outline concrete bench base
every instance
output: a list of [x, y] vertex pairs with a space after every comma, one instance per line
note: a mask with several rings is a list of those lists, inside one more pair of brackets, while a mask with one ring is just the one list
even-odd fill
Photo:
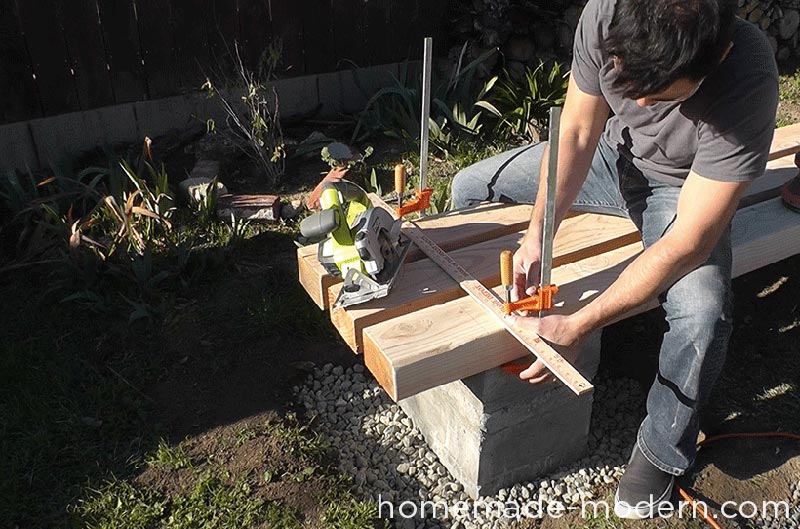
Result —
[[[490, 495], [521, 481], [532, 480], [580, 458], [587, 450], [593, 398], [593, 393], [578, 397], [560, 381], [537, 386], [527, 383], [502, 368], [495, 368], [473, 376], [431, 389], [402, 400], [398, 404], [412, 420], [441, 462], [463, 486], [471, 497]], [[591, 380], [596, 374], [600, 357], [601, 331], [596, 331], [586, 340], [576, 366], [585, 377]]]

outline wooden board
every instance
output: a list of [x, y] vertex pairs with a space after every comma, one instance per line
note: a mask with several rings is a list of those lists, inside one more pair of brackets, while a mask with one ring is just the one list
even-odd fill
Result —
[[238, 2], [239, 10], [239, 23], [241, 43], [241, 54], [245, 67], [252, 72], [258, 72], [261, 56], [270, 44], [271, 36], [271, 31], [268, 0], [253, 0], [243, 1]]
[[773, 160], [800, 152], [800, 124], [795, 124], [789, 126], [781, 127], [775, 130], [774, 137], [770, 149], [769, 160]]
[[280, 78], [301, 76], [305, 74], [303, 27], [301, 6], [297, 1], [271, 0], [270, 5], [271, 27], [273, 45], [279, 46], [282, 51], [279, 71], [275, 72]]
[[391, 0], [375, 0], [365, 3], [365, 33], [366, 65], [378, 65], [396, 62], [397, 58], [392, 57], [393, 40], [395, 35], [395, 31], [391, 19]]
[[[603, 288], [594, 288], [601, 285], [586, 285], [584, 278], [597, 282], [610, 284], [639, 250], [633, 251], [634, 245], [618, 251], [609, 252], [598, 257], [559, 267], [554, 280], [561, 287], [558, 298], [563, 307], [555, 311], [574, 312], [601, 292]], [[369, 334], [372, 329], [382, 328], [382, 324], [374, 327], [367, 327], [364, 333], [365, 351], [365, 361], [370, 369], [374, 367], [376, 376], [380, 375], [390, 386], [384, 386], [390, 394], [400, 398], [404, 395], [408, 396], [417, 392], [412, 381], [410, 390], [403, 388], [405, 374], [401, 373], [399, 380], [398, 373], [392, 369], [388, 358], [384, 357], [382, 353], [374, 354], [379, 348], [374, 341], [370, 342]], [[791, 160], [784, 159], [770, 162], [768, 172], [747, 192], [763, 196], [765, 190], [772, 189], [791, 178], [798, 172]], [[754, 216], [758, 210], [753, 210], [752, 206], [739, 211], [736, 218], [737, 234], [743, 232], [745, 225], [750, 232], [761, 228]], [[754, 244], [746, 242], [755, 238], [750, 235], [738, 235], [735, 241], [736, 247], [749, 248], [748, 252], [755, 256], [759, 254], [753, 248], [763, 249], [763, 241]], [[387, 322], [387, 325], [399, 324], [403, 329], [416, 327], [411, 321], [417, 313], [407, 316], [403, 316]], [[442, 350], [433, 348], [438, 353], [425, 356], [427, 365], [421, 368], [427, 380], [434, 376], [429, 365]], [[753, 269], [753, 261], [738, 260], [735, 271], [737, 275]], [[402, 369], [412, 369], [408, 349], [401, 349], [400, 358]], [[464, 364], [476, 368], [483, 367], [480, 360], [471, 359]], [[470, 312], [466, 305], [462, 308], [472, 317], [477, 317], [478, 311], [474, 309]], [[640, 311], [646, 310], [655, 306], [655, 300], [652, 304], [640, 307]], [[474, 374], [503, 363], [499, 363], [470, 373]], [[787, 222], [793, 217], [782, 215], [783, 222]], [[442, 314], [437, 314], [433, 319], [448, 318]], [[448, 357], [455, 355], [458, 359], [457, 353], [447, 352]], [[561, 278], [566, 278], [567, 284], [562, 284]], [[561, 228], [569, 226], [566, 220]], [[461, 300], [466, 304], [470, 300]], [[625, 314], [620, 319], [630, 316]], [[406, 395], [406, 391], [413, 392]], [[476, 339], [480, 341], [479, 335]]]
[[406, 222], [402, 231], [433, 261], [452, 278], [459, 283], [459, 285], [481, 309], [494, 317], [496, 321], [526, 349], [532, 353], [562, 382], [579, 396], [591, 391], [594, 387], [575, 368], [572, 364], [565, 360], [557, 350], [533, 331], [509, 321], [505, 315], [501, 296], [489, 289], [477, 280], [445, 251], [426, 236], [418, 226]]
[[44, 116], [54, 115], [79, 110], [78, 99], [74, 79], [69, 68], [69, 60], [59, 15], [59, 5], [56, 0], [25, 0], [18, 3], [20, 20], [23, 28], [37, 86], [40, 94]]
[[[390, 296], [361, 305], [331, 311], [331, 319], [345, 341], [357, 353], [363, 352], [362, 329], [401, 314], [464, 296], [464, 292], [433, 263], [417, 252], [405, 264]], [[453, 220], [469, 214], [467, 210], [438, 217], [430, 217], [421, 223], [427, 233], [441, 241], [440, 246], [455, 248], [453, 256], [480, 280], [489, 286], [495, 286], [499, 282], [497, 263], [485, 256], [497, 256], [502, 249], [514, 248], [519, 235], [506, 229], [527, 227], [527, 220], [515, 208], [525, 208], [528, 215], [530, 206], [501, 206], [498, 212], [490, 216], [488, 225], [479, 219], [486, 219], [485, 213], [472, 221], [453, 226]], [[630, 221], [605, 215], [588, 214], [566, 219], [556, 237], [555, 266], [581, 259], [593, 254], [607, 251], [639, 240], [638, 232]], [[340, 280], [329, 275], [316, 259], [317, 248], [313, 246], [298, 249], [299, 278], [312, 300], [325, 300], [317, 305], [326, 310], [338, 296]], [[749, 198], [764, 200], [775, 196], [780, 185], [790, 179], [798, 172], [790, 157], [771, 162], [767, 173], [753, 184], [742, 204], [746, 206], [752, 203]], [[491, 211], [499, 205], [484, 206], [471, 210], [475, 213]], [[602, 229], [603, 239], [595, 242], [594, 233]], [[503, 230], [498, 227], [497, 222], [509, 222]]]
[[366, 38], [364, 21], [365, 17], [365, 2], [358, 0], [337, 0], [332, 3], [333, 13], [332, 22], [334, 26], [334, 40], [336, 59], [336, 69], [348, 69], [354, 65], [358, 67], [365, 66], [367, 55], [365, 47]]
[[[427, 389], [472, 375], [527, 355], [527, 350], [515, 344], [502, 327], [466, 297], [431, 307], [365, 329], [365, 363], [395, 401]], [[734, 277], [800, 253], [800, 217], [783, 206], [779, 198], [742, 209], [733, 220]], [[573, 312], [590, 301], [610, 285], [641, 249], [641, 244], [627, 246], [602, 255], [554, 269], [554, 281], [560, 285], [559, 299], [565, 304], [556, 311]], [[657, 305], [656, 300], [618, 318], [623, 319]]]
[[96, 0], [61, 0], [62, 8], [60, 12], [69, 59], [74, 76], [79, 106], [81, 110], [87, 110], [112, 105], [113, 97], [110, 77], [108, 72], [102, 32], [97, 11]]
[[[205, 81], [207, 70], [217, 66], [210, 64], [211, 55], [209, 49], [208, 36], [205, 13], [206, 7], [206, 0], [171, 0], [177, 60], [177, 65], [181, 88], [192, 91], [199, 90]], [[269, 22], [263, 17], [259, 21], [262, 25]]]
[[305, 68], [307, 74], [325, 73], [336, 70], [336, 65], [334, 43], [334, 26], [332, 22], [332, 6], [330, 0], [300, 0], [300, 4], [303, 8], [302, 12], [304, 59]]
[[[434, 241], [447, 251], [453, 250], [525, 229], [528, 224], [531, 206], [523, 205], [484, 204], [476, 207], [425, 218], [420, 224]], [[330, 276], [318, 263], [302, 261], [309, 258], [316, 262], [317, 245], [309, 245], [298, 250], [299, 279], [309, 296], [320, 309], [327, 310], [330, 305], [327, 290], [342, 281], [338, 278]], [[784, 157], [768, 163], [766, 174], [751, 185], [739, 207], [744, 207], [777, 196], [779, 186], [797, 174], [797, 169], [791, 157]], [[786, 152], [790, 145], [795, 145], [793, 152], [800, 151], [800, 125], [777, 129], [771, 153]], [[425, 256], [412, 248], [406, 262], [417, 261]]]
[[172, 22], [172, 9], [170, 0], [137, 0], [137, 10], [140, 32], [141, 50], [149, 94], [152, 99], [170, 96], [175, 94], [180, 90], [175, 43], [175, 37]]
[[[364, 328], [400, 315], [416, 311], [431, 305], [443, 303], [466, 295], [456, 282], [428, 258], [404, 265], [389, 296], [345, 309], [331, 309], [331, 318], [339, 333], [355, 352], [363, 352], [362, 332]], [[564, 221], [554, 241], [554, 266], [558, 266], [639, 241], [638, 230], [629, 219], [605, 215], [587, 214], [573, 217]], [[499, 284], [499, 265], [497, 257], [505, 249], [517, 249], [523, 233], [513, 233], [453, 251], [450, 255], [484, 285], [491, 287]], [[339, 288], [330, 288], [330, 305], [338, 294]], [[595, 237], [599, 229], [605, 236], [601, 239]]]
[[104, 37], [115, 102], [120, 103], [140, 101], [148, 98], [146, 80], [139, 45], [139, 37], [138, 26], [132, 0], [97, 0]]
[[[213, 69], [215, 74], [231, 77], [235, 77], [235, 42], [239, 42], [239, 25], [237, 0], [207, 0], [207, 5], [205, 13], [208, 36], [208, 43], [211, 62], [208, 66]], [[221, 84], [224, 79], [217, 79], [211, 78]]]
[[[493, 317], [481, 309], [469, 298], [463, 298], [435, 306], [367, 328], [364, 332], [365, 350], [365, 363], [392, 399], [399, 400], [436, 386], [473, 375], [516, 359], [531, 355]], [[631, 259], [642, 250], [640, 244], [631, 245], [576, 263], [553, 269], [553, 280], [559, 284], [559, 299], [573, 302], [594, 293], [596, 284], [602, 277], [610, 284], [618, 275], [626, 261]], [[594, 278], [587, 284], [587, 277]], [[499, 293], [500, 287], [494, 290]]]
[[[429, 237], [447, 251], [499, 237], [526, 228], [529, 221], [532, 205], [485, 204], [455, 212], [450, 212], [440, 215], [428, 217], [419, 222]], [[341, 282], [341, 279], [329, 275], [317, 261], [317, 244], [298, 249], [298, 266], [300, 283], [317, 306], [324, 310], [329, 307], [328, 288]], [[424, 254], [412, 248], [406, 261], [411, 262], [424, 258]], [[313, 262], [303, 262], [309, 260]]]
[[0, 8], [0, 54], [2, 61], [0, 68], [0, 92], [3, 96], [0, 100], [0, 118], [3, 123], [10, 123], [41, 116], [41, 107], [25, 39], [20, 23], [17, 8], [17, 2], [3, 2]]
[[[364, 331], [381, 326], [376, 321], [407, 322], [413, 316], [402, 316], [407, 313], [422, 314], [430, 307], [463, 295], [452, 280], [448, 280], [431, 262], [424, 260], [406, 264], [391, 295], [381, 300], [343, 310], [334, 311], [331, 316], [346, 341], [356, 350], [364, 349], [367, 338], [362, 338]], [[508, 242], [516, 243], [519, 235], [502, 227], [507, 220], [521, 228], [527, 227], [529, 210], [524, 215], [513, 218], [518, 212], [512, 212], [509, 219], [509, 210], [526, 206], [509, 206], [489, 205], [496, 208], [495, 214], [487, 217], [479, 207], [470, 213], [483, 216], [494, 229], [476, 229], [466, 217], [459, 223], [452, 223], [466, 212], [458, 212], [428, 220], [428, 225], [422, 225], [426, 234], [430, 233], [440, 240], [448, 242], [456, 262], [465, 264], [470, 274], [476, 275], [491, 286], [497, 283], [497, 268], [496, 257]], [[796, 175], [798, 171], [790, 157], [769, 162], [767, 174], [755, 182], [748, 192], [749, 197], [742, 201], [743, 207], [773, 195], [781, 184]], [[304, 284], [319, 280], [313, 296], [323, 295], [327, 289], [334, 291], [333, 282], [324, 283], [324, 270], [316, 261], [314, 248], [305, 248], [298, 251], [302, 276], [307, 277]], [[637, 239], [638, 235], [629, 221], [621, 221], [628, 224], [618, 234], [620, 239], [608, 234], [603, 235], [604, 252]], [[391, 384], [398, 378], [388, 360], [374, 357], [365, 359], [379, 377]], [[791, 134], [776, 135], [776, 149], [790, 149]], [[591, 277], [596, 276], [597, 264], [580, 261]], [[584, 303], [592, 296], [572, 286], [566, 293], [578, 292]], [[451, 231], [468, 229], [467, 237], [449, 237]], [[571, 219], [562, 225], [561, 235], [569, 235], [568, 225], [579, 222]], [[580, 254], [570, 256], [566, 254], [560, 262], [586, 257]], [[615, 278], [621, 268], [607, 273]], [[585, 249], [592, 253], [593, 244], [589, 243]], [[571, 306], [574, 311], [578, 301], [577, 297]], [[631, 257], [629, 246], [624, 258]], [[558, 299], [565, 300], [565, 294], [561, 293]], [[444, 350], [439, 348], [435, 354], [442, 354]], [[587, 235], [598, 231], [589, 229]], [[432, 376], [425, 368], [426, 376]], [[492, 256], [487, 262], [485, 255]], [[502, 240], [491, 240], [498, 237]]]

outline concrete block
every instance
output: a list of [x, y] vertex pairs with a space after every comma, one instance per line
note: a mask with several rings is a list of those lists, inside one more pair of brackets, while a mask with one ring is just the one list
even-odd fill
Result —
[[135, 104], [130, 103], [126, 104], [104, 107], [84, 112], [84, 123], [86, 128], [96, 132], [91, 133], [97, 141], [93, 144], [84, 146], [84, 150], [105, 144], [110, 144], [143, 141], [143, 136], [139, 131]]
[[[46, 167], [66, 157], [70, 157], [106, 144], [141, 142], [146, 135], [152, 138], [163, 135], [174, 129], [184, 129], [196, 123], [204, 123], [211, 118], [222, 127], [227, 116], [215, 98], [208, 99], [206, 92], [197, 92], [160, 99], [130, 103], [0, 126], [0, 145], [4, 149], [0, 164], [0, 170]], [[309, 112], [321, 105], [320, 115], [335, 116], [340, 113], [354, 113], [362, 110], [369, 97], [382, 87], [395, 84], [394, 78], [400, 74], [400, 67], [397, 63], [367, 68], [280, 80], [274, 85], [279, 98], [281, 116], [286, 117]], [[240, 101], [240, 94], [232, 90], [228, 95], [233, 105]]]
[[316, 76], [305, 76], [296, 78], [284, 79], [276, 81], [274, 86], [279, 98], [279, 110], [282, 118], [288, 118], [295, 115], [299, 115], [309, 113], [316, 109], [319, 103], [319, 99], [318, 86]]
[[132, 142], [139, 138], [134, 104], [126, 104], [110, 107], [106, 107], [89, 111], [66, 114], [29, 121], [31, 133], [40, 165], [46, 167], [54, 164], [63, 159], [92, 149], [107, 143]]
[[15, 169], [19, 169], [26, 172], [39, 167], [38, 155], [31, 129], [28, 122], [23, 122], [0, 126], [0, 154], [0, 173], [4, 174]]
[[[399, 405], [412, 420], [442, 463], [463, 486], [470, 496], [490, 495], [523, 480], [533, 480], [580, 458], [587, 449], [593, 397], [592, 393], [578, 397], [560, 382], [532, 386], [504, 368], [495, 368], [471, 377], [434, 388], [400, 401]], [[576, 366], [589, 380], [595, 376], [599, 362], [601, 331], [596, 331], [585, 341]], [[532, 359], [524, 359], [519, 363], [529, 365]]]
[[369, 98], [382, 88], [396, 84], [393, 78], [397, 76], [397, 64], [386, 65], [321, 74], [317, 77], [319, 98], [321, 104], [320, 115], [331, 116], [341, 113], [353, 114], [363, 110]]
[[145, 136], [152, 138], [162, 135], [173, 129], [182, 130], [188, 128], [197, 122], [205, 122], [205, 94], [190, 94], [179, 96], [134, 103], [138, 128], [138, 135], [143, 138]]
[[332, 72], [317, 75], [317, 79], [319, 103], [321, 104], [320, 111], [320, 115], [330, 117], [343, 112], [342, 98], [340, 76], [340, 72]]

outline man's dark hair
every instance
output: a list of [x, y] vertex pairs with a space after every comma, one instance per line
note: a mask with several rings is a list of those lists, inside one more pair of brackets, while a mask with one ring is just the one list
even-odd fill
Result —
[[720, 62], [732, 38], [735, 20], [736, 0], [618, 0], [613, 20], [604, 43], [604, 51], [618, 60], [618, 74], [613, 86], [622, 88], [624, 97], [635, 99], [659, 92], [680, 78], [699, 80], [711, 72]]

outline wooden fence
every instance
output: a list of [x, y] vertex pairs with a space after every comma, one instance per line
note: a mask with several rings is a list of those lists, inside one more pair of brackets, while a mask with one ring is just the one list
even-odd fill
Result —
[[266, 49], [280, 49], [279, 77], [293, 77], [347, 68], [396, 62], [420, 55], [422, 36], [442, 37], [447, 0], [0, 0], [0, 123], [9, 123], [122, 103], [160, 98], [198, 90], [209, 72], [231, 73], [230, 49], [238, 42], [246, 67], [256, 70]]

